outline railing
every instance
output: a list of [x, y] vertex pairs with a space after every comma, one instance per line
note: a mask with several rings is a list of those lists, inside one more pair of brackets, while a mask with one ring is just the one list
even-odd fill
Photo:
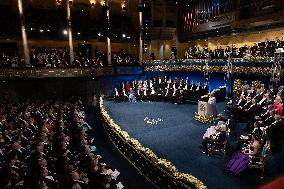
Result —
[[11, 68], [0, 69], [0, 79], [21, 78], [54, 78], [59, 77], [57, 78], [72, 77], [95, 77], [107, 75], [111, 75], [115, 74], [112, 67], [99, 67], [97, 68], [46, 68], [39, 68], [41, 69], [35, 68], [15, 68], [11, 69]]
[[129, 136], [128, 133], [122, 130], [119, 125], [116, 124], [109, 115], [107, 111], [105, 110], [103, 97], [101, 97], [100, 102], [101, 118], [105, 129], [107, 133], [110, 140], [117, 149], [137, 170], [142, 175], [157, 188], [167, 188], [176, 189], [174, 188], [183, 189], [187, 188], [198, 189], [203, 189], [207, 188], [203, 183], [192, 175], [179, 172], [172, 163], [165, 159], [160, 159], [148, 148], [143, 147], [139, 142], [139, 141]]
[[[194, 71], [201, 72], [205, 71], [208, 68], [209, 73], [226, 73], [229, 69], [232, 74], [239, 75], [257, 75], [266, 76], [271, 75], [273, 67], [271, 66], [275, 63], [273, 58], [264, 58], [253, 61], [247, 59], [243, 59], [237, 58], [239, 59], [232, 59], [230, 68], [227, 65], [227, 61], [225, 60], [213, 59], [215, 60], [202, 59], [198, 59], [176, 60], [158, 60], [148, 61], [144, 62], [143, 67], [144, 71], [149, 72], [190, 72]], [[282, 69], [281, 72], [284, 73], [284, 69]], [[282, 61], [280, 65], [284, 65]]]

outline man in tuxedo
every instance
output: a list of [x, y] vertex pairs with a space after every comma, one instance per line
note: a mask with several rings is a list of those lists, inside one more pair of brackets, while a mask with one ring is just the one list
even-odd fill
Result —
[[196, 86], [193, 80], [192, 79], [191, 84], [189, 90], [189, 96], [192, 100], [193, 99], [195, 94]]
[[209, 85], [208, 87], [207, 82], [204, 82], [203, 86], [202, 87], [202, 96], [205, 95], [207, 95], [209, 92]]

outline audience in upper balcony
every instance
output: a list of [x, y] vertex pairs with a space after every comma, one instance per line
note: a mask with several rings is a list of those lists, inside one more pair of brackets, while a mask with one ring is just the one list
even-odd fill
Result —
[[0, 52], [0, 67], [5, 68], [12, 68], [17, 67], [24, 64], [23, 60], [20, 59], [18, 55], [12, 56], [10, 56], [4, 53], [5, 52]]
[[264, 42], [256, 43], [252, 46], [245, 45], [239, 48], [238, 48], [234, 45], [225, 47], [224, 49], [222, 46], [217, 46], [214, 50], [207, 48], [209, 47], [204, 47], [202, 51], [200, 47], [194, 46], [189, 48], [185, 51], [184, 58], [187, 59], [203, 59], [207, 58], [214, 59], [225, 59], [230, 57], [233, 58], [243, 58], [264, 57], [274, 57], [274, 53], [277, 48], [284, 48], [284, 40], [279, 40], [279, 39], [275, 41], [268, 41]]
[[[107, 60], [106, 53], [102, 53], [97, 50], [92, 57], [90, 53], [87, 54], [77, 50], [74, 51], [74, 61], [70, 64], [70, 56], [68, 48], [30, 48], [30, 62], [32, 67], [41, 68], [73, 68], [96, 67], [101, 67], [107, 65]], [[138, 65], [138, 61], [136, 57], [129, 54], [124, 49], [120, 51], [112, 53], [112, 65], [125, 66]], [[0, 67], [7, 68], [21, 67], [25, 67], [24, 60], [20, 60], [18, 55], [14, 56], [10, 56], [4, 53], [5, 52], [0, 52]]]

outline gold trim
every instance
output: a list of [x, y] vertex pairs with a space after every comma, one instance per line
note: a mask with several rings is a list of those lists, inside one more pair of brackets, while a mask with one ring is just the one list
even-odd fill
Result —
[[[189, 65], [184, 64], [180, 65], [179, 64], [177, 65], [148, 65], [144, 67], [144, 71], [149, 71], [170, 72], [175, 71], [173, 72], [180, 71], [185, 71], [189, 72], [194, 71], [198, 71], [203, 72], [205, 69], [205, 65], [197, 65], [187, 64]], [[232, 66], [232, 73], [235, 74], [241, 74], [248, 75], [253, 74], [266, 76], [270, 75], [272, 71], [271, 67], [265, 67], [245, 66]], [[209, 72], [212, 73], [226, 73], [226, 67], [224, 66], [209, 66]], [[284, 73], [284, 69], [282, 69], [280, 73]]]
[[136, 165], [132, 163], [127, 157], [117, 146], [113, 141], [110, 136], [108, 136], [110, 140], [114, 146], [119, 152], [131, 165], [132, 166], [137, 170], [139, 174], [143, 176], [146, 180], [150, 182], [155, 188], [160, 189], [157, 185], [153, 182], [145, 175], [143, 173], [139, 168], [135, 166]]
[[[122, 139], [128, 144], [134, 147], [135, 151], [144, 157], [149, 160], [159, 169], [169, 176], [176, 180], [176, 181], [180, 180], [184, 180], [193, 184], [199, 189], [206, 189], [207, 187], [198, 179], [193, 176], [193, 175], [186, 173], [179, 172], [175, 166], [169, 161], [168, 160], [159, 158], [153, 151], [148, 148], [144, 147], [138, 140], [131, 137], [129, 135], [127, 132], [122, 130], [120, 126], [116, 124], [105, 109], [102, 95], [100, 98], [99, 106], [100, 105], [101, 114], [104, 119], [104, 120], [118, 136]], [[181, 182], [181, 184], [185, 184], [183, 183]]]

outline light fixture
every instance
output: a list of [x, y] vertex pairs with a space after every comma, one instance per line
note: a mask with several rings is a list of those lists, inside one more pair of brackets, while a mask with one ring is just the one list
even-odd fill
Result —
[[101, 33], [98, 33], [98, 36], [101, 36]]
[[39, 30], [42, 34], [44, 30], [42, 29]]
[[63, 30], [63, 35], [67, 35], [67, 33], [68, 33], [66, 29]]
[[122, 36], [124, 39], [126, 36], [126, 34], [123, 33]]
[[76, 34], [81, 35], [81, 33], [79, 32]]

